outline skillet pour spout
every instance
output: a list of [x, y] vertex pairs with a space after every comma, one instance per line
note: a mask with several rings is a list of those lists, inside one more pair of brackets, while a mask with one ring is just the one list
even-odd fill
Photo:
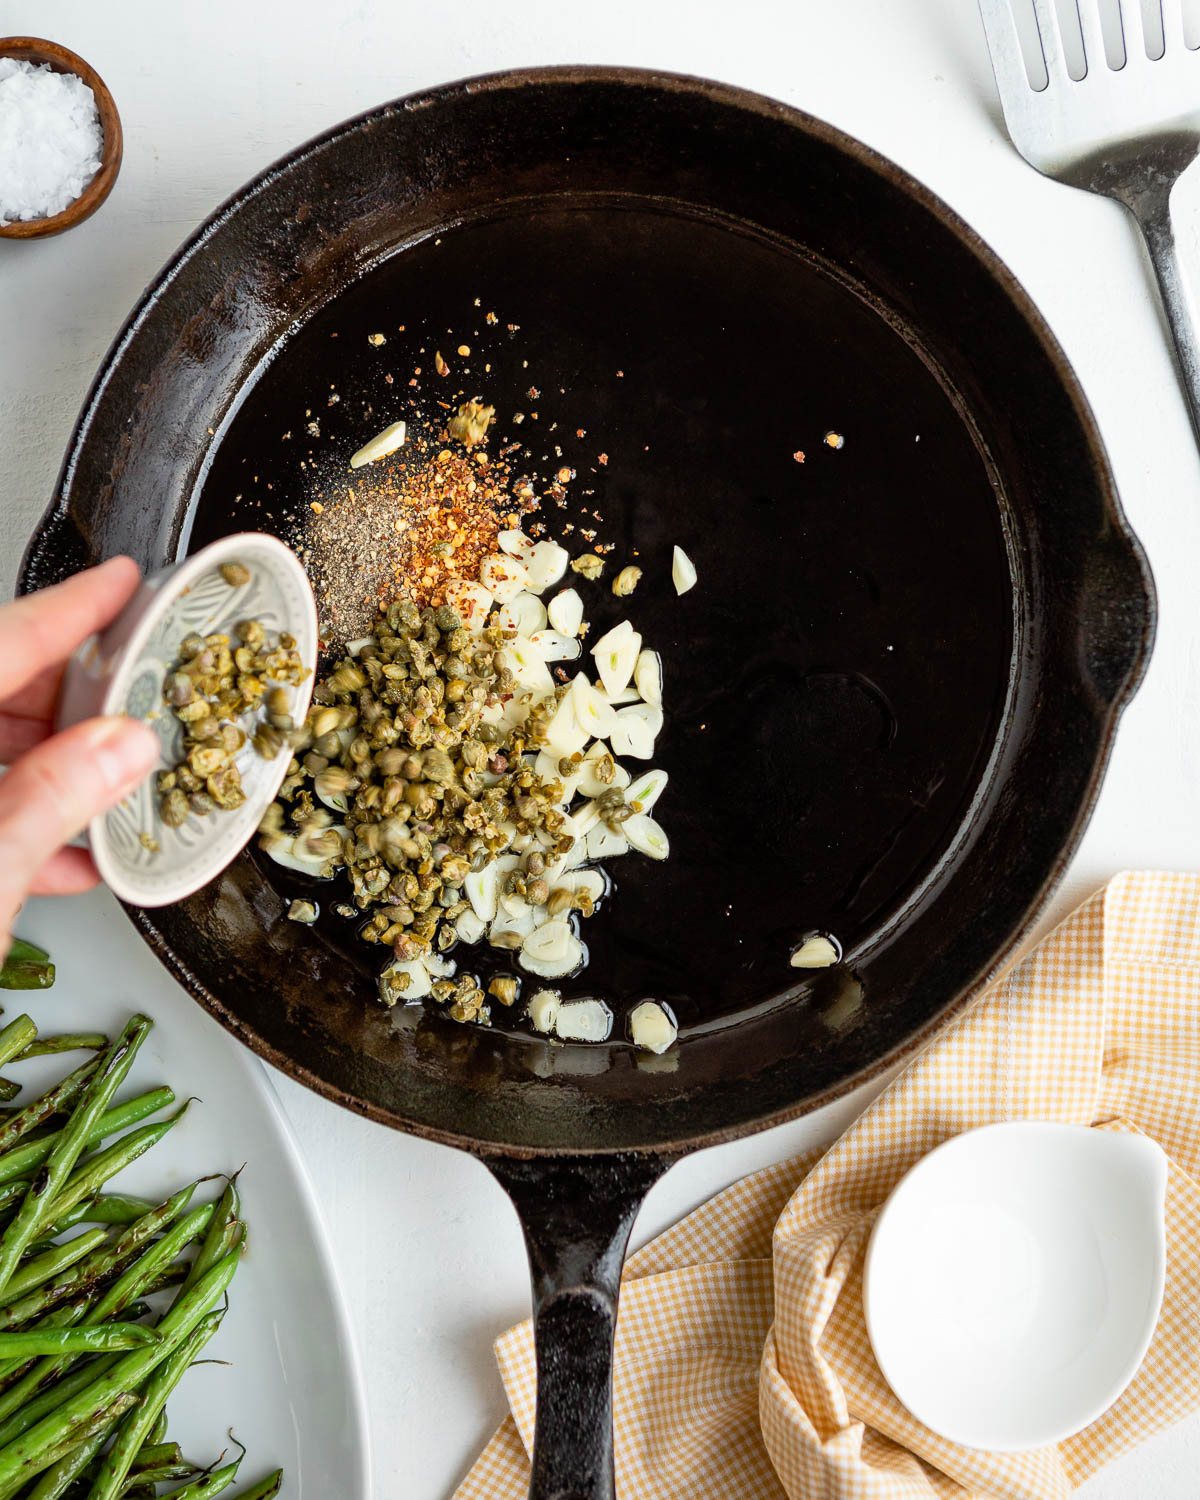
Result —
[[[602, 435], [611, 463], [571, 449], [613, 537], [651, 561], [685, 539], [702, 581], [682, 602], [642, 584], [678, 711], [663, 737], [672, 860], [620, 872], [610, 939], [597, 916], [594, 964], [621, 1005], [658, 994], [681, 1016], [679, 1044], [655, 1059], [616, 1039], [589, 1049], [375, 1004], [371, 951], [285, 920], [289, 895], [251, 851], [183, 903], [128, 914], [174, 976], [233, 1034], [295, 1079], [368, 1118], [472, 1152], [489, 1163], [522, 1213], [533, 1269], [540, 1366], [534, 1494], [595, 1500], [612, 1494], [609, 1371], [620, 1262], [641, 1194], [678, 1155], [799, 1116], [903, 1060], [995, 974], [1048, 899], [1080, 840], [1105, 770], [1120, 711], [1140, 682], [1154, 637], [1154, 591], [1145, 556], [1123, 517], [1099, 433], [1066, 358], [1021, 287], [980, 238], [925, 187], [858, 142], [788, 106], [714, 82], [624, 69], [564, 68], [495, 74], [393, 102], [335, 128], [265, 171], [203, 225], [149, 288], [106, 358], [71, 439], [56, 495], [25, 555], [20, 587], [32, 590], [120, 550], [153, 570], [217, 536], [252, 526], [291, 537], [289, 514], [306, 495], [301, 446], [262, 437], [294, 429], [314, 391], [336, 383], [341, 402], [320, 411], [326, 453], [360, 446], [364, 408], [388, 412], [407, 383], [381, 384], [403, 336], [376, 352], [366, 341], [382, 316], [423, 342], [493, 306], [502, 310], [487, 396], [502, 414], [526, 410], [530, 360], [567, 451], [576, 430]], [[702, 738], [698, 662], [731, 686], [721, 738], [763, 769], [753, 854], [770, 872], [757, 882], [678, 788], [708, 785], [715, 743]], [[843, 940], [846, 967], [801, 982], [787, 965], [788, 939], [811, 920]], [[745, 635], [747, 619], [771, 651], [709, 657]], [[677, 1005], [663, 955], [689, 976]], [[694, 873], [728, 866], [726, 885]]]

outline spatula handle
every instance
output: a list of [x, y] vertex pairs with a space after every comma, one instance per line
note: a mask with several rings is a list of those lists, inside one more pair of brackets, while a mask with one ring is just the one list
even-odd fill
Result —
[[1171, 329], [1178, 358], [1181, 379], [1198, 444], [1200, 440], [1200, 340], [1195, 299], [1190, 291], [1181, 262], [1171, 207], [1172, 182], [1167, 182], [1157, 191], [1140, 194], [1134, 201], [1126, 200], [1140, 224], [1157, 279], [1164, 307]]

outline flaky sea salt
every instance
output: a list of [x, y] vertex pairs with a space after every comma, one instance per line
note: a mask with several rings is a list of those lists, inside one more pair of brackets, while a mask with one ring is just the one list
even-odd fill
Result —
[[92, 89], [75, 75], [55, 73], [48, 65], [35, 65], [23, 60], [0, 57], [0, 224], [56, 215], [77, 199], [99, 168], [104, 138]]

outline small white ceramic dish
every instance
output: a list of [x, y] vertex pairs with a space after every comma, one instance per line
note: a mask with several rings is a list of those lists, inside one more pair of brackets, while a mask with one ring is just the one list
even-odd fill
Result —
[[[292, 551], [276, 538], [262, 533], [238, 533], [221, 539], [188, 558], [145, 579], [132, 600], [107, 630], [85, 642], [68, 663], [58, 707], [58, 728], [101, 714], [127, 714], [148, 720], [162, 745], [158, 770], [173, 767], [180, 759], [183, 730], [163, 701], [163, 683], [187, 634], [233, 633], [238, 621], [257, 618], [272, 635], [290, 631], [310, 676], [293, 689], [292, 715], [299, 723], [308, 709], [318, 651], [318, 627], [315, 603], [305, 569]], [[112, 811], [92, 821], [88, 831], [89, 846], [103, 880], [124, 901], [151, 908], [182, 899], [214, 878], [248, 843], [285, 776], [291, 754], [285, 749], [271, 761], [261, 758], [248, 741], [236, 758], [247, 800], [239, 809], [191, 816], [181, 828], [169, 828], [161, 821], [153, 774]], [[252, 575], [248, 584], [232, 588], [219, 573], [221, 564], [243, 562]], [[157, 851], [143, 846], [142, 833], [157, 841]]]
[[897, 1398], [927, 1427], [954, 1442], [991, 1451], [1020, 1451], [1056, 1442], [1086, 1427], [1113, 1403], [1133, 1378], [1149, 1345], [1161, 1307], [1165, 1273], [1164, 1205], [1168, 1162], [1158, 1145], [1142, 1136], [1061, 1124], [1024, 1121], [981, 1127], [953, 1138], [921, 1160], [899, 1183], [879, 1214], [868, 1246], [863, 1287], [865, 1321], [878, 1364]]

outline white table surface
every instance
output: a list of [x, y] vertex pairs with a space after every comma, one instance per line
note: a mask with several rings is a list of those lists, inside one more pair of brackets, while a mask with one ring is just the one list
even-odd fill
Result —
[[[1125, 718], [1096, 816], [1053, 906], [1057, 918], [1118, 869], [1138, 865], [1195, 869], [1200, 852], [1200, 716], [1195, 689], [1200, 663], [1200, 466], [1138, 237], [1118, 206], [1042, 180], [1016, 156], [1006, 137], [972, 0], [588, 0], [531, 0], [465, 7], [428, 0], [205, 0], [199, 5], [147, 0], [0, 0], [0, 34], [35, 33], [71, 46], [95, 65], [112, 89], [125, 122], [125, 163], [112, 199], [92, 221], [58, 240], [0, 243], [0, 598], [11, 589], [23, 544], [52, 491], [62, 451], [95, 367], [144, 284], [202, 217], [273, 158], [325, 127], [388, 98], [449, 79], [515, 65], [579, 62], [638, 65], [707, 75], [780, 97], [836, 124], [894, 159], [939, 192], [1008, 262], [1045, 313], [1076, 369], [1104, 432], [1123, 501], [1152, 558], [1161, 601], [1158, 643], [1147, 680]], [[275, 1081], [309, 1157], [361, 1343], [370, 1394], [380, 1500], [442, 1500], [505, 1411], [489, 1344], [529, 1307], [518, 1225], [498, 1187], [473, 1159], [364, 1123], [278, 1076]], [[868, 1100], [865, 1093], [793, 1125], [685, 1160], [652, 1193], [636, 1230], [639, 1242], [742, 1173], [836, 1134]], [[1200, 1417], [1148, 1442], [1085, 1487], [1089, 1498], [1195, 1496]], [[108, 896], [84, 901], [85, 925], [124, 921]], [[163, 973], [157, 1003], [169, 1003], [173, 984]], [[140, 942], [128, 927], [123, 940], [131, 955]]]

